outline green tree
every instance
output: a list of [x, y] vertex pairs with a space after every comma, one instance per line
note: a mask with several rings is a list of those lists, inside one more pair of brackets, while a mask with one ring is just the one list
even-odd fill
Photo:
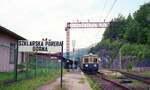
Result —
[[147, 35], [147, 44], [150, 45], [150, 30], [149, 28]]
[[140, 9], [135, 12], [134, 15], [135, 20], [139, 23], [141, 28], [139, 34], [138, 42], [144, 44], [149, 43], [149, 38], [150, 32], [149, 34], [150, 26], [150, 2], [148, 3], [147, 3], [141, 6]]
[[150, 2], [149, 2], [145, 4], [140, 7], [140, 9], [135, 12], [134, 15], [135, 20], [140, 23], [141, 27], [145, 27], [149, 26], [149, 23], [147, 23], [150, 19]]
[[134, 20], [130, 14], [129, 13], [129, 17], [128, 15], [126, 22], [127, 22], [125, 29], [124, 39], [129, 42], [131, 43], [135, 43], [138, 42], [138, 37], [141, 35], [139, 34], [140, 30], [139, 23]]
[[125, 32], [124, 26], [126, 25], [126, 21], [124, 16], [120, 14], [119, 14], [117, 18], [114, 18], [113, 21], [112, 19], [108, 28], [107, 27], [105, 33], [104, 31], [104, 35], [103, 39], [107, 39], [114, 40], [122, 39], [123, 37], [123, 35]]

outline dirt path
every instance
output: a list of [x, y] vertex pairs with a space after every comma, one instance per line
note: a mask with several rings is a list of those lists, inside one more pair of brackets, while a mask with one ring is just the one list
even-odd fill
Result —
[[36, 90], [56, 90], [56, 88], [60, 83], [60, 79], [55, 80], [54, 82], [46, 84], [46, 85], [41, 86]]
[[[87, 81], [83, 73], [77, 72], [70, 72], [72, 73], [68, 73], [63, 76], [63, 86], [65, 89], [63, 90], [92, 90]], [[56, 81], [50, 84], [47, 84], [42, 86], [37, 89], [38, 90], [60, 90], [60, 88], [58, 88], [60, 85], [60, 79], [57, 79]]]

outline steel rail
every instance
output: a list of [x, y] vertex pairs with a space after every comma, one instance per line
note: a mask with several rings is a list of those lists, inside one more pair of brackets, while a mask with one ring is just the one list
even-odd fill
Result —
[[[114, 85], [123, 89], [124, 90], [132, 90], [130, 88], [125, 86], [121, 84], [111, 80], [106, 78], [107, 77], [102, 77], [102, 79], [113, 84]], [[100, 73], [99, 73], [97, 74], [102, 74]]]
[[113, 71], [120, 72], [122, 74], [128, 77], [129, 78], [131, 78], [142, 82], [150, 85], [150, 78], [149, 77], [145, 77], [143, 76], [137, 75], [123, 71], [117, 70], [110, 70]]

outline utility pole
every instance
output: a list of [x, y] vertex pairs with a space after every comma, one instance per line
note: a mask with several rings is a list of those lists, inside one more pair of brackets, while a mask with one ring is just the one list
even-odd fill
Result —
[[119, 68], [122, 69], [122, 65], [121, 56], [121, 51], [119, 49], [119, 66], [120, 64]]
[[73, 53], [73, 70], [75, 67], [75, 42], [76, 44], [75, 40], [72, 40]]

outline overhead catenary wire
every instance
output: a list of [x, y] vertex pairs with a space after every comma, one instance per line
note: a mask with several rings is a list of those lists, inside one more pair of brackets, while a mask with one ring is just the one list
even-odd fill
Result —
[[107, 2], [107, 0], [105, 0], [104, 6], [103, 9], [104, 10], [106, 6]]
[[105, 0], [104, 5], [102, 9], [102, 13], [101, 16], [103, 17], [104, 14], [103, 14], [105, 10], [107, 4], [107, 0]]
[[117, 1], [118, 0], [114, 0], [114, 1], [111, 7], [106, 15], [105, 19], [104, 17], [104, 23], [106, 20], [106, 18], [108, 18], [111, 12], [115, 5]]
[[[104, 16], [104, 14], [102, 14], [106, 11], [105, 10], [108, 0], [104, 0], [104, 5], [102, 9], [101, 17], [100, 21], [103, 20]], [[99, 31], [95, 33], [97, 34], [94, 36], [99, 36], [99, 34], [100, 32]], [[100, 37], [96, 37], [98, 38]]]

